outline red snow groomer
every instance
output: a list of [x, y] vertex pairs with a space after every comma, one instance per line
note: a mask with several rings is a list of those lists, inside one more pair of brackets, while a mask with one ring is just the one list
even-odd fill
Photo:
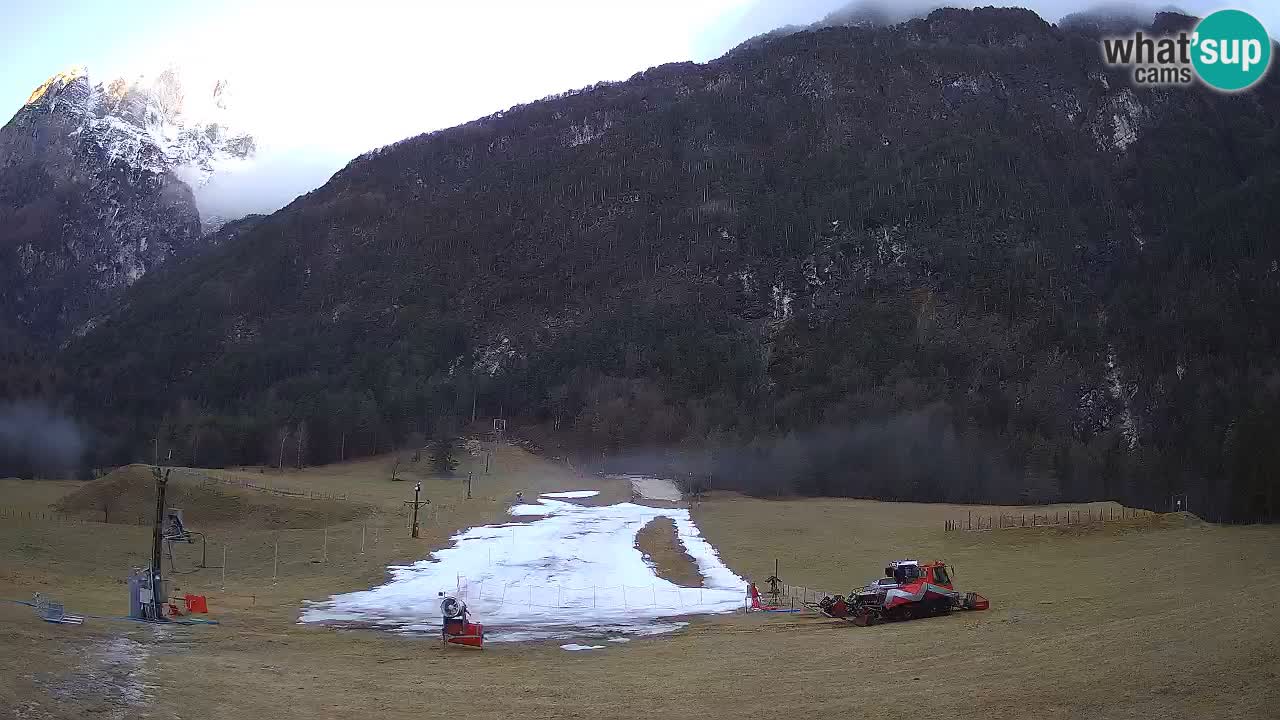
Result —
[[859, 626], [942, 615], [955, 610], [985, 610], [989, 608], [989, 600], [975, 592], [961, 593], [955, 590], [946, 565], [939, 561], [923, 563], [913, 560], [892, 561], [885, 569], [885, 576], [851, 592], [848, 596], [823, 597], [817, 608], [829, 617], [847, 620]]
[[481, 648], [483, 644], [484, 633], [482, 624], [469, 622], [468, 613], [465, 603], [451, 596], [444, 596], [441, 602], [441, 610], [443, 618], [442, 631], [442, 641], [447, 644], [453, 644]]

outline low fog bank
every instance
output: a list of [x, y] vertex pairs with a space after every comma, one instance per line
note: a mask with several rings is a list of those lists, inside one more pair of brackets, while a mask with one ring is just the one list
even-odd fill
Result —
[[78, 425], [72, 420], [43, 405], [23, 402], [0, 405], [0, 477], [41, 478], [64, 478], [76, 476], [80, 471], [86, 448], [85, 438]]
[[1042, 502], [1053, 498], [1039, 497], [1035, 486], [1010, 468], [1000, 449], [976, 433], [959, 432], [943, 406], [936, 406], [883, 420], [852, 425], [829, 426], [741, 443], [724, 443], [701, 449], [657, 449], [619, 455], [600, 461], [604, 472], [643, 474], [674, 478], [693, 485], [707, 484], [716, 489], [731, 489], [758, 496], [811, 495], [861, 497], [889, 500], [944, 502]]
[[[861, 0], [846, 2], [839, 0], [797, 0], [785, 4], [761, 0], [719, 26], [712, 28], [699, 40], [698, 60], [709, 60], [734, 47], [801, 31], [840, 26], [887, 26], [926, 16], [939, 8], [1017, 7], [1031, 10], [1049, 23], [1079, 27], [1095, 25], [1110, 29], [1149, 26], [1158, 12], [1172, 12], [1203, 17], [1222, 6], [1209, 0], [1185, 0], [1176, 4], [1158, 1], [1082, 2], [1075, 0], [1020, 0], [1016, 2], [942, 2], [938, 0], [904, 0], [900, 2]], [[1280, 21], [1280, 15], [1270, 3], [1247, 1], [1236, 6], [1251, 12], [1273, 30]]]
[[358, 153], [347, 154], [336, 149], [294, 148], [276, 148], [266, 145], [254, 159], [241, 167], [213, 177], [204, 185], [193, 190], [203, 223], [214, 226], [252, 214], [270, 214], [284, 207], [298, 197], [322, 186]]

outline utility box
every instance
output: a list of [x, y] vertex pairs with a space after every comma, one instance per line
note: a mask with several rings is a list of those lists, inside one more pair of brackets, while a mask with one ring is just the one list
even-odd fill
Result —
[[157, 607], [157, 603], [164, 603], [167, 597], [163, 590], [164, 582], [160, 587], [158, 592], [153, 592], [151, 571], [146, 568], [134, 568], [128, 577], [129, 599], [129, 618], [143, 620], [159, 620], [164, 618], [152, 616], [153, 608]]
[[129, 609], [128, 616], [133, 619], [146, 619], [143, 610], [142, 595], [144, 590], [149, 594], [148, 572], [139, 568], [134, 568], [128, 577], [128, 583]]

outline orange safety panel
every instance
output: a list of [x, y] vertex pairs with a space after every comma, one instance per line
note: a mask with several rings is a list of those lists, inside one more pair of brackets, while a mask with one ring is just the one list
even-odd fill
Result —
[[201, 595], [186, 594], [183, 599], [188, 613], [208, 613], [207, 601], [205, 596]]

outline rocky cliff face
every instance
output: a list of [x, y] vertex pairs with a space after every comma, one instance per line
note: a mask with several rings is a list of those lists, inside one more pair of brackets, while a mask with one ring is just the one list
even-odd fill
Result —
[[83, 332], [122, 290], [174, 255], [198, 249], [202, 242], [201, 218], [192, 192], [224, 165], [244, 160], [254, 154], [253, 138], [191, 112], [189, 106], [201, 104], [214, 108], [224, 105], [225, 85], [217, 85], [197, 103], [187, 97], [176, 73], [167, 70], [152, 81], [116, 81], [94, 85], [85, 69], [77, 68], [53, 76], [33, 92], [26, 103], [0, 131], [0, 327], [0, 335], [42, 344], [57, 343], [73, 332]]

